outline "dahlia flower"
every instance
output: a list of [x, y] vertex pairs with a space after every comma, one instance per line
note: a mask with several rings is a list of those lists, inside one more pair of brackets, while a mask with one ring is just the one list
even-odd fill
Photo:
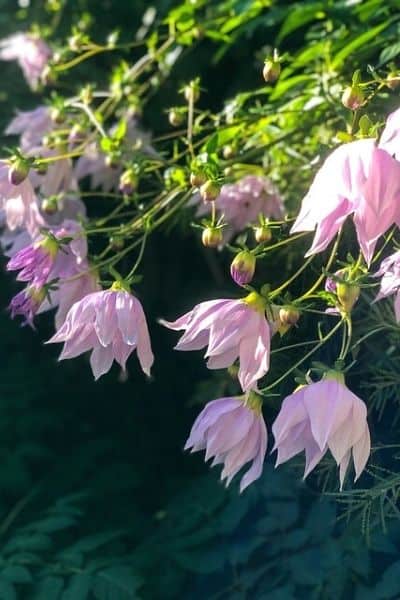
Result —
[[41, 39], [31, 34], [23, 33], [17, 33], [0, 41], [0, 60], [10, 61], [17, 60], [30, 87], [35, 89], [40, 81], [40, 79], [52, 55], [52, 52], [48, 45]]
[[90, 364], [96, 380], [110, 369], [114, 359], [125, 371], [127, 358], [136, 348], [139, 361], [143, 371], [148, 375], [154, 360], [145, 316], [140, 301], [124, 289], [118, 284], [114, 284], [112, 288], [104, 291], [98, 291], [90, 294], [74, 304], [68, 312], [64, 323], [52, 338], [46, 343], [55, 343], [64, 342], [64, 347], [60, 356], [59, 360], [72, 358], [91, 350]]
[[277, 466], [304, 450], [306, 461], [304, 478], [312, 471], [329, 449], [339, 468], [340, 489], [342, 489], [347, 469], [352, 456], [355, 469], [355, 481], [360, 476], [367, 462], [370, 452], [370, 437], [367, 420], [367, 410], [364, 402], [348, 389], [341, 374], [329, 371], [323, 380], [309, 385], [302, 386], [284, 400], [279, 413], [272, 427], [275, 443], [273, 450], [277, 450]]
[[33, 327], [33, 320], [45, 298], [45, 292], [44, 288], [33, 286], [28, 286], [23, 290], [16, 294], [11, 301], [9, 307], [11, 314], [11, 318], [15, 318], [15, 316], [20, 315], [24, 317], [23, 325], [27, 324]]
[[4, 209], [6, 225], [12, 231], [20, 227], [26, 229], [30, 235], [35, 235], [44, 224], [43, 219], [38, 208], [37, 199], [32, 185], [28, 177], [19, 185], [14, 185], [9, 182], [9, 174], [10, 168], [9, 164], [4, 161], [0, 161], [0, 209]]
[[165, 326], [173, 330], [185, 330], [175, 349], [184, 351], [201, 349], [207, 346], [206, 358], [208, 358], [207, 365], [208, 369], [217, 369], [230, 367], [238, 358], [240, 363], [238, 377], [243, 390], [247, 391], [255, 387], [258, 380], [266, 374], [269, 368], [271, 328], [266, 318], [265, 313], [266, 304], [264, 298], [255, 292], [251, 292], [246, 298], [239, 300], [224, 299], [205, 302], [201, 303], [174, 322], [159, 321]]
[[267, 445], [267, 432], [261, 409], [261, 403], [258, 396], [253, 392], [251, 392], [244, 397], [231, 397], [218, 399], [208, 403], [197, 418], [184, 448], [194, 452], [206, 449], [205, 460], [215, 457], [211, 465], [224, 464], [220, 479], [228, 486], [234, 477], [248, 462], [253, 462], [241, 479], [240, 492], [261, 476]]
[[20, 135], [20, 146], [23, 152], [29, 152], [42, 144], [42, 138], [54, 128], [54, 124], [51, 118], [49, 107], [45, 106], [40, 106], [31, 111], [19, 111], [6, 128], [5, 135]]
[[374, 276], [381, 277], [379, 293], [376, 298], [376, 301], [396, 293], [396, 296], [394, 302], [394, 306], [396, 321], [400, 323], [400, 251], [398, 251], [384, 259], [381, 263], [380, 268]]
[[374, 139], [365, 139], [342, 145], [330, 154], [316, 175], [308, 193], [303, 200], [300, 212], [292, 228], [291, 233], [316, 230], [314, 241], [306, 256], [320, 252], [327, 247], [348, 216], [352, 214], [360, 247], [368, 265], [371, 261], [377, 240], [394, 223], [400, 223], [400, 164], [385, 151], [377, 147]]

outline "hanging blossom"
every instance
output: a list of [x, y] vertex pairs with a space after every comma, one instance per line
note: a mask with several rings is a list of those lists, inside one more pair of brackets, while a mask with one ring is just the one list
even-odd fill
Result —
[[4, 211], [6, 224], [9, 230], [13, 231], [19, 228], [26, 229], [31, 236], [36, 235], [41, 227], [45, 225], [44, 221], [39, 211], [37, 197], [31, 182], [28, 177], [16, 186], [10, 182], [10, 165], [5, 161], [0, 161], [0, 209]]
[[46, 292], [43, 287], [27, 286], [25, 289], [16, 294], [9, 305], [9, 309], [11, 314], [11, 318], [14, 318], [18, 315], [24, 317], [23, 325], [30, 325], [33, 329], [33, 320], [45, 298]]
[[386, 125], [381, 135], [379, 143], [379, 147], [383, 149], [391, 155], [397, 160], [400, 160], [400, 109], [398, 109], [389, 115], [386, 121]]
[[316, 230], [313, 243], [306, 256], [320, 252], [327, 247], [348, 216], [352, 214], [359, 244], [366, 261], [370, 264], [378, 238], [394, 223], [400, 223], [400, 164], [384, 150], [376, 146], [374, 139], [365, 139], [342, 145], [330, 154], [316, 175], [308, 193], [303, 200], [300, 212], [292, 228], [291, 233]]
[[396, 294], [394, 302], [394, 306], [396, 321], [400, 323], [400, 251], [396, 251], [395, 253], [389, 256], [382, 261], [379, 269], [374, 276], [381, 277], [379, 292], [375, 300], [376, 301], [394, 294]]
[[[234, 184], [226, 184], [222, 186], [220, 194], [216, 200], [216, 207], [219, 213], [224, 215], [224, 219], [228, 226], [224, 230], [224, 237], [225, 241], [229, 241], [233, 236], [242, 231], [248, 226], [257, 223], [260, 214], [267, 218], [281, 219], [284, 214], [283, 201], [276, 187], [269, 178], [263, 176], [249, 175], [244, 177]], [[200, 203], [197, 214], [200, 216], [208, 214], [211, 210], [210, 203]], [[194, 202], [199, 203], [200, 196]]]
[[264, 298], [256, 292], [252, 292], [246, 298], [239, 300], [225, 299], [203, 302], [174, 322], [160, 320], [161, 324], [173, 330], [186, 330], [174, 349], [184, 351], [199, 350], [207, 346], [206, 358], [208, 358], [207, 365], [208, 369], [217, 369], [230, 367], [238, 358], [240, 363], [238, 376], [243, 392], [255, 387], [257, 383], [267, 372], [269, 368], [270, 348], [272, 329], [265, 316], [266, 302]]
[[35, 109], [30, 111], [19, 111], [15, 117], [10, 122], [5, 131], [6, 135], [20, 135], [19, 146], [23, 152], [30, 152], [35, 148], [42, 145], [43, 137], [49, 133], [54, 129], [55, 125], [50, 115], [50, 110], [48, 106], [40, 106]]
[[125, 370], [127, 360], [132, 352], [136, 349], [138, 358], [142, 369], [146, 375], [150, 375], [150, 370], [154, 360], [145, 315], [141, 304], [138, 299], [131, 294], [117, 282], [110, 289], [89, 294], [74, 304], [67, 314], [64, 324], [47, 343], [57, 343], [64, 342], [64, 347], [60, 356], [59, 360], [72, 358], [91, 350], [90, 364], [96, 380], [102, 375], [109, 371], [114, 360]]
[[277, 449], [277, 459], [276, 466], [285, 462], [300, 452], [305, 451], [306, 462], [304, 478], [312, 471], [329, 449], [339, 468], [340, 489], [342, 489], [347, 469], [352, 456], [355, 469], [355, 481], [360, 476], [368, 460], [370, 452], [370, 437], [367, 419], [367, 410], [364, 402], [347, 388], [342, 374], [331, 371], [321, 381], [300, 387], [283, 401], [280, 411], [272, 427], [275, 440], [273, 451]]
[[19, 63], [26, 80], [32, 89], [37, 88], [44, 71], [52, 55], [50, 47], [40, 38], [32, 34], [22, 33], [17, 33], [0, 41], [0, 60], [10, 61], [15, 60]]
[[236, 474], [248, 463], [253, 463], [241, 479], [240, 492], [261, 476], [267, 445], [267, 432], [261, 409], [261, 402], [259, 396], [253, 392], [249, 392], [246, 396], [222, 398], [208, 403], [195, 421], [185, 447], [193, 452], [206, 450], [205, 460], [215, 457], [211, 465], [224, 464], [220, 479], [228, 486]]

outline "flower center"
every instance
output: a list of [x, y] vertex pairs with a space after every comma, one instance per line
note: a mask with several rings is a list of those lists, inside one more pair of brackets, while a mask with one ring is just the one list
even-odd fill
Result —
[[265, 312], [267, 305], [267, 300], [256, 292], [252, 292], [246, 296], [242, 301], [254, 310], [262, 314]]
[[245, 406], [246, 406], [258, 414], [261, 414], [262, 410], [262, 397], [252, 390], [245, 396], [244, 401]]

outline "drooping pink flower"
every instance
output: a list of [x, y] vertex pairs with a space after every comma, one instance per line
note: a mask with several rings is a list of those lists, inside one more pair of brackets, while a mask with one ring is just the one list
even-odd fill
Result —
[[215, 457], [211, 465], [224, 464], [220, 479], [228, 486], [234, 477], [247, 463], [252, 462], [251, 466], [243, 476], [240, 485], [240, 492], [261, 476], [267, 445], [267, 432], [261, 409], [261, 404], [258, 396], [251, 392], [245, 397], [231, 397], [218, 399], [208, 403], [195, 421], [185, 447], [193, 452], [206, 450], [205, 460]]
[[23, 152], [29, 152], [36, 147], [41, 146], [43, 137], [51, 131], [54, 127], [54, 123], [51, 118], [49, 107], [45, 106], [40, 106], [31, 111], [19, 111], [6, 128], [5, 135], [19, 135], [20, 139], [19, 146]]
[[291, 233], [316, 230], [314, 241], [306, 256], [320, 252], [327, 247], [348, 216], [352, 214], [360, 247], [368, 264], [372, 258], [377, 240], [391, 225], [400, 221], [400, 164], [385, 151], [377, 147], [374, 139], [365, 139], [342, 145], [330, 154], [316, 175], [308, 193], [303, 200], [300, 212], [292, 228]]
[[174, 322], [160, 321], [165, 326], [174, 330], [185, 330], [175, 349], [184, 351], [193, 350], [199, 350], [207, 346], [206, 358], [208, 358], [207, 365], [208, 369], [217, 369], [230, 367], [238, 358], [240, 363], [238, 376], [242, 389], [246, 391], [256, 387], [257, 381], [265, 375], [269, 368], [271, 327], [266, 318], [265, 314], [266, 302], [257, 292], [253, 292], [245, 298], [240, 300], [225, 299], [203, 302]]
[[51, 237], [42, 235], [40, 241], [30, 244], [17, 252], [8, 262], [7, 267], [7, 271], [20, 271], [17, 277], [17, 281], [23, 281], [41, 287], [47, 282], [50, 272], [52, 268], [59, 249], [58, 243]]
[[[269, 178], [262, 176], [249, 175], [244, 177], [234, 184], [226, 184], [222, 186], [220, 194], [216, 201], [216, 207], [219, 213], [224, 215], [224, 219], [228, 226], [224, 230], [224, 237], [227, 242], [236, 234], [242, 231], [248, 226], [257, 222], [260, 214], [267, 218], [280, 219], [284, 215], [283, 202], [276, 187]], [[209, 203], [202, 203], [198, 209], [198, 216], [207, 214], [211, 209]]]
[[342, 489], [345, 475], [352, 456], [354, 464], [356, 481], [361, 474], [368, 460], [370, 452], [370, 437], [367, 419], [367, 410], [363, 401], [354, 394], [345, 386], [343, 375], [329, 372], [322, 381], [301, 387], [283, 401], [281, 409], [272, 427], [275, 440], [274, 450], [278, 450], [276, 466], [288, 460], [300, 452], [305, 451], [306, 462], [304, 478], [312, 471], [329, 449], [339, 468], [340, 488]]
[[36, 88], [45, 69], [52, 55], [52, 52], [48, 45], [40, 38], [31, 34], [23, 33], [17, 33], [0, 41], [0, 60], [4, 60], [8, 61], [17, 60], [30, 87], [34, 89]]
[[27, 178], [18, 185], [11, 184], [9, 180], [9, 174], [10, 166], [4, 161], [0, 161], [0, 209], [4, 210], [7, 227], [12, 231], [18, 228], [25, 228], [31, 236], [36, 235], [41, 227], [45, 224], [38, 207], [37, 198], [29, 178]]
[[33, 327], [33, 320], [45, 298], [45, 292], [44, 288], [33, 286], [27, 286], [26, 288], [15, 295], [11, 301], [9, 307], [11, 314], [11, 318], [15, 318], [15, 316], [20, 315], [24, 317], [23, 325], [27, 324]]
[[400, 109], [397, 109], [388, 116], [386, 121], [386, 125], [381, 135], [379, 143], [379, 147], [385, 150], [397, 160], [400, 160]]
[[75, 303], [69, 311], [63, 325], [47, 343], [65, 343], [59, 360], [72, 358], [92, 349], [90, 362], [94, 376], [96, 380], [110, 369], [114, 359], [125, 371], [127, 358], [136, 349], [140, 364], [144, 372], [149, 375], [154, 360], [146, 320], [143, 309], [139, 300], [115, 283], [111, 289], [92, 293]]
[[400, 251], [396, 251], [395, 253], [389, 256], [382, 261], [379, 269], [374, 276], [381, 277], [379, 292], [375, 300], [376, 301], [394, 294], [396, 294], [394, 302], [394, 306], [396, 321], [400, 323]]

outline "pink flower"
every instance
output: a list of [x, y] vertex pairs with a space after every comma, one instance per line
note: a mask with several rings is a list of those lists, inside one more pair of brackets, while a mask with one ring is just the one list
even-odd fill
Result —
[[52, 56], [52, 52], [48, 45], [41, 39], [31, 34], [21, 33], [17, 33], [0, 41], [0, 59], [8, 61], [17, 60], [29, 85], [34, 89], [37, 87], [44, 70]]
[[391, 155], [398, 160], [400, 159], [400, 109], [398, 109], [390, 114], [387, 119], [385, 128], [382, 133], [380, 138], [379, 147], [383, 149]]
[[20, 272], [17, 277], [18, 281], [28, 282], [42, 288], [48, 279], [49, 274], [52, 268], [59, 249], [56, 241], [52, 237], [42, 237], [41, 240], [27, 246], [16, 253], [10, 260], [7, 265], [7, 270], [12, 271], [19, 270]]
[[29, 286], [15, 295], [9, 306], [11, 313], [11, 318], [15, 318], [15, 316], [20, 315], [24, 317], [23, 325], [27, 324], [33, 327], [33, 319], [40, 307], [45, 297], [45, 292], [44, 288], [33, 286]]
[[381, 263], [380, 268], [375, 275], [377, 277], [381, 277], [380, 288], [379, 292], [375, 300], [376, 301], [396, 293], [396, 297], [394, 302], [394, 306], [396, 321], [400, 323], [400, 251], [398, 251], [384, 259]]
[[222, 482], [225, 478], [227, 487], [244, 465], [251, 461], [252, 465], [242, 477], [240, 485], [240, 492], [261, 476], [267, 445], [267, 432], [261, 409], [261, 404], [257, 395], [251, 392], [247, 397], [233, 397], [217, 399], [207, 404], [195, 421], [185, 447], [193, 452], [206, 449], [205, 461], [214, 456], [212, 466], [223, 463], [224, 467], [221, 476]]
[[377, 240], [394, 223], [400, 222], [400, 164], [382, 149], [377, 148], [373, 139], [364, 139], [340, 146], [330, 154], [318, 172], [307, 194], [303, 200], [301, 209], [296, 221], [292, 228], [291, 233], [316, 230], [314, 241], [306, 256], [320, 252], [327, 247], [348, 216], [352, 213], [360, 247], [368, 264], [372, 258]]
[[18, 185], [14, 185], [9, 182], [9, 176], [10, 166], [4, 161], [0, 161], [0, 209], [4, 210], [7, 227], [12, 231], [18, 228], [25, 228], [32, 237], [37, 234], [40, 228], [44, 225], [44, 221], [39, 211], [36, 196], [32, 185], [28, 177]]
[[36, 147], [41, 145], [43, 137], [54, 128], [54, 124], [50, 116], [50, 112], [48, 106], [40, 106], [31, 111], [20, 111], [12, 120], [5, 130], [5, 135], [20, 135], [20, 146], [23, 152], [28, 152]]
[[86, 270], [82, 268], [82, 272], [75, 275], [59, 281], [56, 288], [49, 291], [48, 295], [48, 299], [43, 302], [37, 312], [39, 314], [57, 307], [55, 318], [55, 327], [57, 331], [64, 324], [67, 315], [72, 306], [77, 302], [81, 300], [90, 294], [101, 290], [96, 274], [89, 270], [89, 265], [85, 264]]
[[184, 351], [201, 349], [208, 346], [206, 354], [208, 369], [228, 368], [239, 358], [240, 364], [238, 378], [244, 391], [255, 388], [257, 381], [265, 375], [269, 368], [271, 328], [265, 316], [266, 302], [257, 292], [253, 292], [245, 298], [240, 300], [233, 300], [225, 299], [203, 302], [174, 322], [160, 321], [165, 326], [174, 330], [185, 330], [175, 349]]
[[127, 358], [136, 348], [139, 361], [144, 372], [149, 375], [154, 360], [145, 316], [140, 301], [115, 283], [111, 289], [92, 293], [75, 303], [69, 311], [64, 323], [48, 343], [54, 343], [65, 342], [63, 350], [59, 358], [61, 360], [75, 357], [92, 349], [90, 361], [93, 373], [96, 380], [110, 369], [115, 359], [125, 371]]
[[304, 478], [310, 473], [329, 449], [339, 468], [340, 478], [340, 488], [342, 489], [346, 472], [352, 455], [355, 468], [355, 479], [357, 480], [366, 465], [370, 452], [370, 438], [367, 420], [367, 410], [364, 402], [348, 389], [341, 374], [329, 372], [322, 381], [301, 387], [283, 401], [281, 409], [272, 427], [275, 440], [274, 450], [278, 451], [276, 466], [288, 460], [305, 449], [306, 462]]

